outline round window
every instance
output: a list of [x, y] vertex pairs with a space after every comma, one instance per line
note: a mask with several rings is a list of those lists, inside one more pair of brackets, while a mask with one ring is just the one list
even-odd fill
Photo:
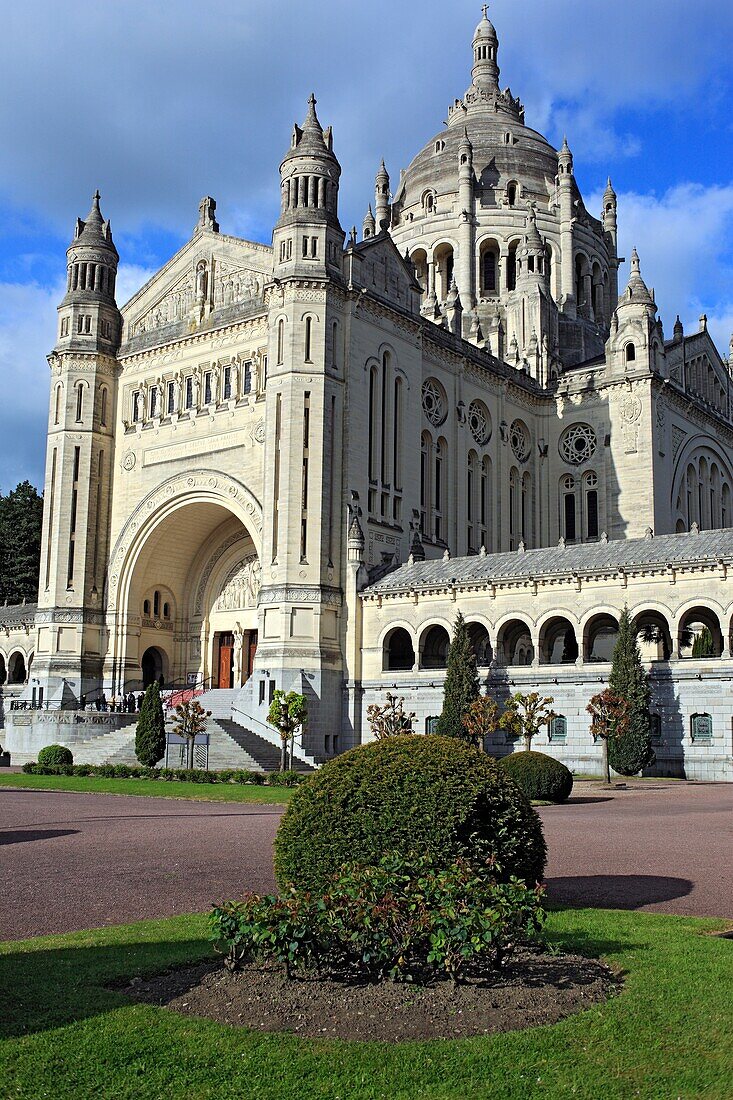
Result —
[[562, 435], [560, 439], [559, 449], [561, 457], [567, 462], [573, 465], [580, 465], [592, 457], [597, 447], [597, 439], [594, 431], [590, 426], [583, 424], [577, 424], [568, 428]]

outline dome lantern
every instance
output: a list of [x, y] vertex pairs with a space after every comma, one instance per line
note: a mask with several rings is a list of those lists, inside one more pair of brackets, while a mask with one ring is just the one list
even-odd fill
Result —
[[482, 18], [477, 27], [473, 37], [473, 56], [472, 79], [474, 85], [479, 88], [488, 89], [498, 89], [500, 70], [498, 64], [498, 38], [495, 28], [488, 18], [487, 13], [487, 7], [484, 3]]

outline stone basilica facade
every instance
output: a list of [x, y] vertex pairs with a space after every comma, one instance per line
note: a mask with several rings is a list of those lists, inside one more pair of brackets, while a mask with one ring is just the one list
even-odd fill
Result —
[[[68, 709], [104, 690], [108, 698], [161, 676], [168, 684], [205, 683], [230, 692], [233, 719], [273, 741], [264, 717], [275, 686], [305, 691], [311, 706], [304, 748], [317, 761], [370, 737], [365, 708], [396, 688], [425, 730], [438, 712], [449, 633], [458, 609], [470, 623], [484, 680], [491, 691], [538, 690], [554, 695], [558, 716], [546, 747], [581, 771], [599, 768], [584, 706], [605, 678], [620, 610], [628, 605], [642, 634], [654, 686], [657, 751], [661, 772], [732, 778], [731, 677], [733, 425], [731, 366], [717, 351], [702, 317], [698, 332], [665, 331], [634, 251], [628, 285], [620, 289], [616, 196], [609, 180], [599, 218], [585, 208], [567, 140], [558, 152], [526, 122], [522, 103], [500, 83], [498, 34], [484, 12], [473, 38], [470, 85], [449, 109], [447, 122], [395, 180], [382, 164], [361, 233], [345, 234], [339, 222], [339, 165], [330, 128], [322, 129], [313, 96], [280, 165], [281, 211], [269, 246], [222, 233], [212, 198], [202, 200], [192, 239], [120, 310], [114, 297], [118, 255], [97, 194], [68, 251], [68, 280], [52, 354], [43, 551], [33, 646], [33, 697]], [[693, 661], [690, 641], [706, 626], [713, 637], [713, 655]]]

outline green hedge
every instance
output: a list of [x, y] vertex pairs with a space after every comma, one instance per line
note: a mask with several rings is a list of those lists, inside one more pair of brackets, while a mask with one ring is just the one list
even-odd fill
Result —
[[376, 863], [386, 851], [408, 855], [417, 851], [447, 866], [460, 857], [480, 871], [498, 862], [502, 876], [515, 875], [533, 885], [543, 877], [546, 850], [539, 818], [523, 794], [491, 758], [457, 739], [435, 736], [398, 736], [357, 747], [329, 762], [297, 789], [280, 824], [275, 845], [275, 870], [279, 886], [322, 892], [341, 866], [349, 862]]
[[44, 764], [39, 761], [26, 763], [21, 767], [24, 773], [34, 775], [56, 775], [145, 780], [169, 782], [190, 782], [204, 784], [232, 783], [292, 787], [303, 781], [306, 777], [298, 772], [284, 772], [266, 773], [244, 770], [225, 770], [214, 772], [198, 769], [177, 769], [105, 764], [101, 765], [81, 764]]
[[38, 756], [39, 764], [46, 765], [73, 765], [73, 754], [67, 747], [57, 744], [51, 744], [41, 749]]
[[532, 751], [519, 751], [501, 759], [500, 764], [529, 799], [559, 803], [567, 800], [573, 788], [573, 776], [569, 769], [559, 761], [545, 754]]

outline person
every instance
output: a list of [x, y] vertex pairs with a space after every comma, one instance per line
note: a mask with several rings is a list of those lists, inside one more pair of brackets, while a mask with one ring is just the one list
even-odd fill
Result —
[[116, 697], [114, 691], [110, 697], [109, 704], [109, 708], [112, 713], [116, 713], [117, 703]]
[[107, 713], [108, 709], [108, 704], [106, 695], [103, 691], [100, 700], [100, 709], [103, 713]]
[[144, 693], [140, 692], [137, 699], [137, 710], [139, 711], [141, 710], [144, 698]]
[[135, 709], [135, 699], [134, 694], [132, 690], [130, 690], [127, 696], [127, 713], [134, 713]]
[[86, 710], [86, 696], [87, 695], [83, 694], [80, 697], [80, 708], [82, 711]]

